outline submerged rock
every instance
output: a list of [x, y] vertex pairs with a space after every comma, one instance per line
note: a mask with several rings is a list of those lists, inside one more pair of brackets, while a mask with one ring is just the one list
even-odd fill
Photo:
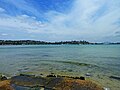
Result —
[[115, 80], [120, 80], [120, 77], [116, 76], [111, 76], [108, 78], [117, 79]]
[[31, 75], [25, 74], [20, 74], [20, 76], [24, 76], [31, 77], [35, 77], [35, 75]]

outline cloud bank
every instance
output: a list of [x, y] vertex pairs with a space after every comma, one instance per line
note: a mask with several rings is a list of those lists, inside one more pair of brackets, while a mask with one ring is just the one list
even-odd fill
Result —
[[[7, 3], [11, 4], [16, 7], [19, 11], [21, 13], [12, 15], [5, 9], [6, 8], [0, 7], [0, 38], [3, 39], [27, 39], [44, 40], [48, 41], [67, 40], [82, 40], [102, 42], [109, 41], [114, 41], [112, 42], [120, 41], [120, 12], [120, 1], [118, 0], [92, 0], [75, 0], [71, 5], [69, 9], [69, 7], [65, 7], [63, 8], [67, 8], [67, 12], [61, 12], [55, 9], [48, 10], [44, 12], [44, 10], [38, 9], [40, 8], [34, 6], [27, 1], [26, 0], [22, 0], [19, 2], [14, 0], [8, 1], [6, 0]], [[26, 11], [26, 14], [21, 12]], [[13, 12], [17, 12], [15, 11], [10, 11]]]

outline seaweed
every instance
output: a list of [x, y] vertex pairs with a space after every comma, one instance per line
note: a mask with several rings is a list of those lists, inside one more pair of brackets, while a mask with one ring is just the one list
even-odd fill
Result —
[[90, 64], [77, 62], [69, 61], [54, 61], [56, 62], [69, 64], [80, 66], [87, 66], [92, 67], [90, 66], [99, 67], [96, 65]]

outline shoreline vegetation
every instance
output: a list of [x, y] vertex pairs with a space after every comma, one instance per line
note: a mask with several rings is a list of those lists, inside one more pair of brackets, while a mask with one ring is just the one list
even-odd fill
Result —
[[99, 43], [93, 42], [95, 43], [86, 41], [83, 40], [81, 41], [65, 41], [51, 42], [42, 41], [30, 40], [0, 40], [0, 45], [115, 45], [120, 44], [120, 42], [116, 42], [110, 43], [112, 42], [107, 42], [101, 43], [103, 42]]
[[90, 80], [85, 79], [85, 77], [71, 77], [67, 76], [53, 75], [53, 74], [45, 76], [37, 76], [33, 75], [19, 74], [21, 75], [14, 76], [8, 79], [7, 78], [5, 75], [1, 76], [0, 77], [0, 90], [108, 90], [97, 83]]

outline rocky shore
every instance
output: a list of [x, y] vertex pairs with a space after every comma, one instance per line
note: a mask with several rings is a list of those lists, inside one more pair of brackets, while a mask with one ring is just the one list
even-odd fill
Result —
[[85, 80], [85, 77], [71, 77], [67, 76], [51, 75], [47, 75], [46, 77], [42, 76], [29, 75], [21, 74], [17, 76], [14, 76], [8, 79], [6, 76], [2, 75], [0, 78], [0, 90], [103, 90], [105, 89], [101, 86], [89, 80]]

